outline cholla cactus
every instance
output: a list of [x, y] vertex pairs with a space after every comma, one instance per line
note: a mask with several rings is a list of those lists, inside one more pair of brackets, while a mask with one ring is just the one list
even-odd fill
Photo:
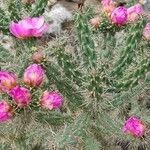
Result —
[[[150, 64], [149, 41], [144, 39], [142, 34], [146, 23], [145, 17], [139, 16], [138, 20], [132, 23], [128, 23], [121, 25], [112, 24], [107, 15], [104, 14], [100, 15], [100, 21], [99, 26], [95, 27], [91, 26], [90, 21], [93, 16], [91, 9], [87, 8], [80, 12], [75, 13], [74, 22], [73, 35], [69, 33], [67, 37], [61, 34], [53, 41], [48, 42], [38, 50], [43, 52], [38, 56], [40, 60], [35, 62], [40, 64], [45, 73], [44, 78], [42, 73], [35, 72], [31, 69], [27, 74], [28, 83], [24, 82], [29, 86], [24, 85], [22, 79], [25, 69], [32, 64], [31, 60], [32, 50], [24, 46], [22, 49], [15, 47], [15, 52], [11, 53], [3, 48], [0, 52], [1, 60], [1, 70], [10, 70], [16, 74], [18, 86], [13, 88], [10, 92], [14, 91], [13, 96], [3, 93], [1, 99], [9, 101], [11, 107], [15, 112], [10, 121], [6, 125], [0, 124], [1, 130], [1, 142], [5, 149], [67, 149], [85, 149], [89, 150], [110, 149], [116, 149], [115, 144], [121, 145], [122, 149], [124, 148], [135, 149], [143, 147], [149, 148], [150, 147], [148, 142], [150, 138], [149, 128], [150, 122], [149, 115], [150, 111], [149, 98], [149, 92], [150, 78], [149, 80]], [[55, 18], [57, 22], [62, 23], [64, 19]], [[23, 86], [23, 88], [21, 96], [17, 93]], [[38, 83], [33, 86], [28, 82]], [[71, 45], [72, 47], [68, 50], [68, 45]], [[42, 10], [37, 12], [43, 13], [43, 6]], [[41, 82], [37, 82], [39, 78]]]
[[[143, 52], [139, 50], [145, 42], [142, 39], [142, 35], [145, 24], [145, 19], [141, 18], [135, 23], [124, 26], [125, 29], [119, 26], [112, 25], [107, 19], [102, 17], [99, 29], [90, 28], [89, 20], [92, 15], [91, 11], [89, 9], [84, 12], [76, 14], [75, 21], [76, 31], [78, 38], [78, 42], [80, 46], [73, 54], [68, 54], [65, 50], [65, 45], [62, 45], [51, 50], [51, 55], [55, 58], [54, 62], [45, 61], [44, 66], [49, 81], [49, 85], [55, 83], [55, 87], [67, 98], [67, 106], [70, 110], [76, 111], [80, 114], [74, 121], [63, 133], [58, 134], [57, 140], [59, 147], [63, 148], [69, 146], [71, 147], [70, 142], [75, 142], [74, 147], [78, 148], [77, 144], [80, 138], [84, 141], [80, 143], [83, 147], [91, 146], [90, 149], [95, 146], [95, 149], [99, 149], [103, 147], [111, 149], [111, 143], [108, 142], [109, 136], [113, 136], [114, 139], [120, 139], [131, 142], [130, 136], [124, 135], [121, 129], [125, 120], [132, 115], [134, 115], [142, 118], [148, 114], [136, 109], [135, 107], [141, 108], [141, 106], [135, 98], [136, 94], [141, 91], [141, 83], [146, 89], [147, 87], [146, 82], [150, 81], [145, 79], [150, 68], [149, 55], [146, 44]], [[117, 33], [119, 29], [127, 32], [127, 36], [125, 41], [119, 45], [113, 42], [119, 40], [119, 39], [114, 40], [114, 35], [116, 31]], [[135, 146], [140, 147], [142, 142], [139, 138], [133, 139], [134, 141], [130, 144], [130, 148]], [[110, 55], [103, 55], [108, 48], [111, 50]], [[142, 134], [146, 136], [144, 140], [149, 139], [149, 135], [146, 135], [147, 129]], [[99, 38], [94, 38], [92, 31], [97, 35], [99, 34]], [[145, 124], [149, 125], [150, 122], [147, 120], [143, 120]], [[88, 144], [86, 140], [89, 140], [96, 144]], [[106, 47], [102, 47], [104, 43]], [[149, 147], [148, 143], [145, 147]], [[144, 54], [144, 57], [139, 56]], [[96, 48], [96, 44], [99, 43]], [[106, 141], [104, 145], [102, 143]]]

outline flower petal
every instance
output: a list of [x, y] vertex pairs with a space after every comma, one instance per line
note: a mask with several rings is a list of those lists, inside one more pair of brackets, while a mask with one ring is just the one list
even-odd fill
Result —
[[38, 29], [42, 27], [44, 23], [44, 17], [42, 16], [40, 17], [36, 17], [32, 18], [32, 24], [34, 27], [34, 28]]
[[22, 20], [21, 19], [20, 24], [21, 24], [23, 28], [28, 29], [33, 29], [34, 28], [32, 24], [32, 19], [30, 18], [26, 18]]
[[16, 37], [19, 38], [20, 36], [20, 34], [18, 32], [18, 24], [13, 22], [12, 22], [9, 27], [10, 32]]
[[48, 29], [48, 24], [45, 23], [40, 29], [36, 30], [34, 30], [32, 31], [32, 35], [36, 37], [41, 37], [42, 35], [45, 31], [46, 30]]

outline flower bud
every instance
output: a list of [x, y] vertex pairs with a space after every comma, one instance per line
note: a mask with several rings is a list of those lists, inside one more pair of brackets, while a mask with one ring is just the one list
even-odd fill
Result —
[[89, 22], [91, 25], [92, 26], [96, 28], [99, 27], [100, 23], [100, 18], [98, 16], [97, 18], [93, 18], [89, 20]]
[[136, 21], [143, 12], [143, 9], [141, 5], [139, 4], [135, 4], [137, 5], [132, 6], [127, 9], [128, 19], [129, 22], [133, 22]]
[[31, 87], [36, 87], [40, 85], [42, 83], [44, 75], [44, 72], [42, 68], [39, 64], [33, 64], [31, 65], [26, 69], [24, 73], [23, 78], [24, 83], [30, 86]]
[[14, 102], [15, 102], [17, 106], [21, 108], [28, 105], [30, 103], [31, 99], [31, 95], [28, 89], [27, 89], [23, 87], [16, 86], [16, 87], [12, 89], [9, 93], [9, 94], [12, 98]]
[[131, 135], [135, 137], [140, 137], [144, 135], [145, 127], [144, 123], [139, 119], [135, 117], [130, 117], [124, 124], [123, 129], [122, 129], [125, 134], [127, 134]]
[[127, 10], [124, 6], [120, 6], [118, 7], [113, 11], [111, 15], [111, 19], [112, 23], [116, 24], [117, 25], [124, 25], [126, 23], [127, 19]]
[[110, 15], [115, 8], [115, 3], [111, 0], [102, 0], [101, 3], [102, 6], [101, 7], [102, 12], [106, 14], [107, 16], [111, 16]]
[[40, 99], [40, 104], [42, 108], [50, 109], [50, 110], [54, 109], [58, 109], [62, 104], [62, 97], [58, 94], [55, 92], [51, 92], [45, 91], [42, 95]]
[[6, 101], [2, 100], [0, 102], [0, 122], [3, 122], [9, 120], [12, 116], [12, 108], [11, 107]]
[[12, 73], [5, 71], [0, 71], [0, 91], [7, 92], [13, 88], [17, 85], [16, 80], [16, 76]]
[[143, 35], [146, 40], [150, 40], [150, 22], [148, 24], [147, 22], [145, 29], [144, 27]]
[[32, 61], [35, 63], [41, 63], [43, 59], [42, 53], [40, 51], [36, 51], [38, 52], [33, 53], [32, 57]]

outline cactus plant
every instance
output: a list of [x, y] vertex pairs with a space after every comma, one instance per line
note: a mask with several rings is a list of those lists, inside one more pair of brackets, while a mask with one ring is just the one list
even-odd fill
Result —
[[[45, 77], [43, 83], [35, 87], [30, 87], [30, 84], [25, 85], [22, 81], [23, 72], [32, 62], [31, 57], [33, 52], [31, 47], [27, 46], [25, 42], [22, 46], [16, 46], [14, 51], [6, 50], [1, 46], [0, 56], [1, 70], [7, 70], [15, 73], [19, 77], [18, 81], [21, 86], [26, 86], [32, 95], [31, 102], [25, 107], [19, 108], [13, 103], [11, 95], [4, 93], [0, 95], [0, 98], [6, 99], [11, 105], [15, 113], [11, 122], [7, 123], [5, 127], [0, 123], [0, 133], [2, 149], [9, 147], [16, 149], [72, 149], [94, 150], [103, 149], [116, 149], [115, 145], [119, 145], [125, 149], [131, 149], [145, 147], [149, 149], [148, 142], [150, 138], [148, 127], [150, 124], [148, 99], [144, 98], [149, 94], [149, 81], [150, 63], [149, 42], [142, 39], [142, 32], [146, 22], [144, 16], [136, 22], [132, 24], [127, 24], [123, 26], [117, 26], [111, 23], [107, 17], [102, 15], [100, 26], [94, 30], [88, 22], [93, 14], [91, 9], [87, 8], [80, 12], [76, 12], [74, 20], [73, 36], [69, 34], [67, 39], [62, 35], [54, 40], [54, 43], [48, 42], [47, 45], [39, 46], [43, 52], [42, 60], [39, 62], [45, 72]], [[56, 110], [46, 110], [40, 107], [39, 99], [44, 90], [51, 91], [56, 91], [63, 97], [63, 103], [61, 107]], [[125, 120], [135, 115], [145, 128], [140, 138], [136, 138], [130, 134], [125, 134], [122, 130]], [[47, 1], [37, 0], [35, 9], [31, 12], [31, 16], [37, 16], [42, 14]], [[52, 99], [48, 99], [47, 104], [46, 101], [44, 106], [51, 105]], [[68, 44], [73, 44], [73, 48], [68, 50]], [[30, 78], [37, 79], [33, 72]], [[143, 92], [148, 94], [141, 96]], [[70, 38], [74, 39], [70, 43]], [[118, 31], [120, 35], [117, 37]], [[124, 40], [120, 42], [123, 38]]]

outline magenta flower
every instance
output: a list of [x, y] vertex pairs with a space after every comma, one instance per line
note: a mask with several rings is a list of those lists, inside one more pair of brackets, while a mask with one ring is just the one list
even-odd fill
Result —
[[58, 109], [62, 104], [62, 97], [58, 94], [54, 92], [51, 92], [45, 91], [42, 95], [40, 99], [40, 104], [42, 108], [50, 109], [50, 110], [54, 109]]
[[23, 19], [17, 23], [13, 22], [10, 24], [9, 28], [10, 32], [16, 37], [19, 38], [23, 39], [21, 38], [36, 37], [41, 37], [45, 31], [48, 27], [48, 24], [45, 23], [44, 18], [43, 16], [39, 17], [35, 17], [31, 18], [30, 17]]
[[131, 135], [135, 137], [140, 137], [144, 135], [145, 127], [144, 123], [139, 119], [135, 117], [130, 117], [124, 124], [123, 129], [122, 129], [125, 134], [127, 134]]
[[111, 15], [111, 19], [112, 23], [116, 24], [117, 25], [124, 25], [126, 23], [127, 19], [127, 10], [124, 6], [120, 6], [118, 7], [113, 11]]
[[16, 76], [12, 73], [5, 71], [0, 71], [0, 91], [7, 92], [16, 86], [17, 82], [16, 84]]
[[145, 29], [144, 27], [143, 35], [146, 40], [150, 40], [150, 22], [148, 24], [147, 22]]
[[31, 65], [25, 70], [23, 78], [24, 83], [32, 87], [34, 87], [38, 86], [42, 83], [44, 74], [44, 72], [42, 68], [39, 64], [33, 64]]
[[1, 100], [0, 103], [0, 122], [3, 122], [9, 120], [12, 116], [12, 109], [10, 105], [6, 102], [3, 100]]
[[28, 89], [27, 89], [23, 87], [16, 86], [16, 87], [12, 89], [9, 93], [9, 94], [12, 98], [13, 100], [17, 105], [17, 106], [21, 108], [27, 105], [28, 105], [31, 100], [31, 95]]
[[128, 19], [128, 21], [132, 22], [137, 20], [142, 13], [143, 13], [143, 9], [141, 5], [142, 4], [137, 4], [127, 9]]

